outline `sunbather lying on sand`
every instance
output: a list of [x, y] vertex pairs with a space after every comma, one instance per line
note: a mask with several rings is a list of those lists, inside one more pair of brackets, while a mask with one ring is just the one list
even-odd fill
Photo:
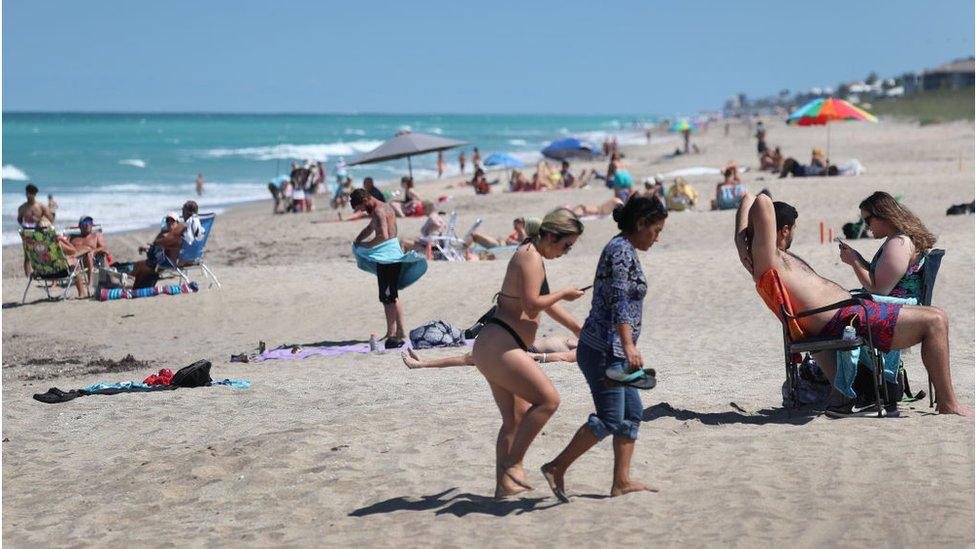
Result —
[[[782, 202], [774, 203], [768, 196], [760, 195], [756, 197], [746, 194], [737, 212], [734, 240], [741, 263], [751, 275], [761, 296], [771, 309], [775, 306], [776, 277], [783, 284], [792, 310], [798, 312], [816, 309], [851, 298], [851, 294], [836, 283], [819, 275], [802, 259], [788, 251], [792, 242], [797, 213], [794, 207]], [[877, 349], [885, 353], [892, 349], [905, 349], [921, 343], [922, 361], [936, 390], [938, 413], [972, 416], [972, 409], [957, 401], [951, 380], [949, 354], [949, 325], [945, 312], [940, 308], [892, 304], [865, 300], [865, 308], [849, 306], [834, 310], [829, 310], [797, 319], [797, 325], [805, 337], [823, 336], [840, 338], [846, 326], [855, 325], [858, 335], [866, 338], [866, 326], [870, 325], [872, 339]], [[832, 382], [836, 372], [836, 351], [816, 353], [816, 358], [826, 378]], [[828, 407], [828, 413], [835, 416], [851, 415], [851, 400], [842, 404]]]
[[[576, 348], [578, 344], [578, 339], [573, 337], [558, 337], [554, 336], [537, 340], [534, 345], [529, 348], [528, 355], [539, 363], [560, 362], [576, 363]], [[462, 366], [474, 366], [474, 361], [470, 352], [446, 358], [430, 360], [422, 360], [413, 349], [401, 352], [401, 357], [407, 367], [412, 369], [453, 367]]]
[[621, 206], [625, 203], [620, 199], [615, 197], [610, 199], [598, 206], [593, 206], [582, 204], [575, 206], [566, 205], [565, 208], [570, 210], [578, 216], [609, 216], [617, 206]]
[[470, 247], [475, 244], [479, 245], [485, 248], [494, 248], [504, 246], [513, 246], [521, 244], [528, 237], [528, 233], [538, 229], [541, 220], [537, 218], [530, 218], [520, 217], [513, 220], [513, 232], [507, 236], [495, 238], [480, 231], [476, 231], [472, 232], [469, 239], [465, 244]]

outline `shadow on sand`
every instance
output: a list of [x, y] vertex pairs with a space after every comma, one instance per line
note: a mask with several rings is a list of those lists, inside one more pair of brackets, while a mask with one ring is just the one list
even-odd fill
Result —
[[750, 413], [744, 410], [734, 403], [729, 403], [735, 410], [724, 412], [700, 412], [676, 408], [665, 401], [645, 409], [642, 417], [643, 421], [648, 421], [668, 417], [683, 421], [696, 420], [706, 425], [715, 426], [727, 424], [745, 424], [754, 425], [781, 424], [804, 425], [819, 416], [820, 412], [809, 407], [792, 410], [785, 408], [769, 408]]
[[[455, 487], [436, 494], [418, 497], [396, 497], [369, 505], [351, 512], [348, 516], [359, 517], [403, 511], [432, 511], [434, 515], [444, 515], [449, 514], [460, 517], [472, 514], [490, 515], [500, 517], [550, 509], [562, 505], [552, 497], [525, 497], [501, 500], [482, 495], [458, 492]], [[574, 497], [592, 499], [602, 499], [607, 496], [585, 494]]]

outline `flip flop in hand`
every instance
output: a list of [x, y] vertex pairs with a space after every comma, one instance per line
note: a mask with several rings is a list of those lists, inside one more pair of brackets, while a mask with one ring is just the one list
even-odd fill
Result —
[[605, 371], [606, 380], [609, 385], [624, 385], [633, 387], [638, 389], [647, 390], [653, 389], [656, 385], [656, 373], [653, 368], [641, 369], [631, 372], [627, 372], [614, 368], [610, 368]]

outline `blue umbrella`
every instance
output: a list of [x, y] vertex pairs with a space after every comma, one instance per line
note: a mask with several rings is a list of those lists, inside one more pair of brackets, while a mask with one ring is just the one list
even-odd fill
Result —
[[523, 168], [525, 164], [510, 154], [500, 153], [494, 153], [486, 158], [483, 163], [486, 166], [498, 166], [516, 168]]
[[598, 148], [591, 144], [583, 141], [577, 138], [570, 137], [557, 140], [553, 142], [541, 151], [545, 157], [559, 160], [563, 160], [576, 157], [581, 158], [590, 158], [602, 155], [602, 153]]

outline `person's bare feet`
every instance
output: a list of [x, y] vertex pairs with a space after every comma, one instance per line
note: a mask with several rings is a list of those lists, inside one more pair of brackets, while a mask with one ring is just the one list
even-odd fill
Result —
[[419, 356], [412, 349], [408, 349], [401, 352], [401, 357], [404, 363], [407, 367], [412, 369], [421, 368], [422, 366]]
[[507, 477], [513, 481], [516, 484], [528, 490], [533, 490], [534, 488], [528, 483], [526, 474], [521, 463], [504, 466], [501, 470], [501, 478]]
[[542, 466], [541, 471], [543, 475], [554, 495], [560, 502], [569, 504], [570, 500], [565, 492], [564, 483], [564, 471], [559, 470], [549, 463]]
[[495, 494], [495, 498], [501, 499], [516, 495], [531, 490], [532, 488], [516, 477], [519, 475], [524, 479], [524, 471], [521, 470], [521, 466], [509, 466], [505, 468], [500, 468], [497, 478]]
[[656, 487], [648, 486], [642, 483], [635, 481], [630, 481], [627, 483], [619, 485], [615, 484], [613, 485], [610, 493], [611, 497], [616, 497], [630, 493], [642, 491], [655, 492], [660, 490]]
[[973, 415], [973, 410], [967, 406], [958, 403], [946, 404], [938, 401], [936, 409], [939, 414], [953, 414], [971, 418]]

